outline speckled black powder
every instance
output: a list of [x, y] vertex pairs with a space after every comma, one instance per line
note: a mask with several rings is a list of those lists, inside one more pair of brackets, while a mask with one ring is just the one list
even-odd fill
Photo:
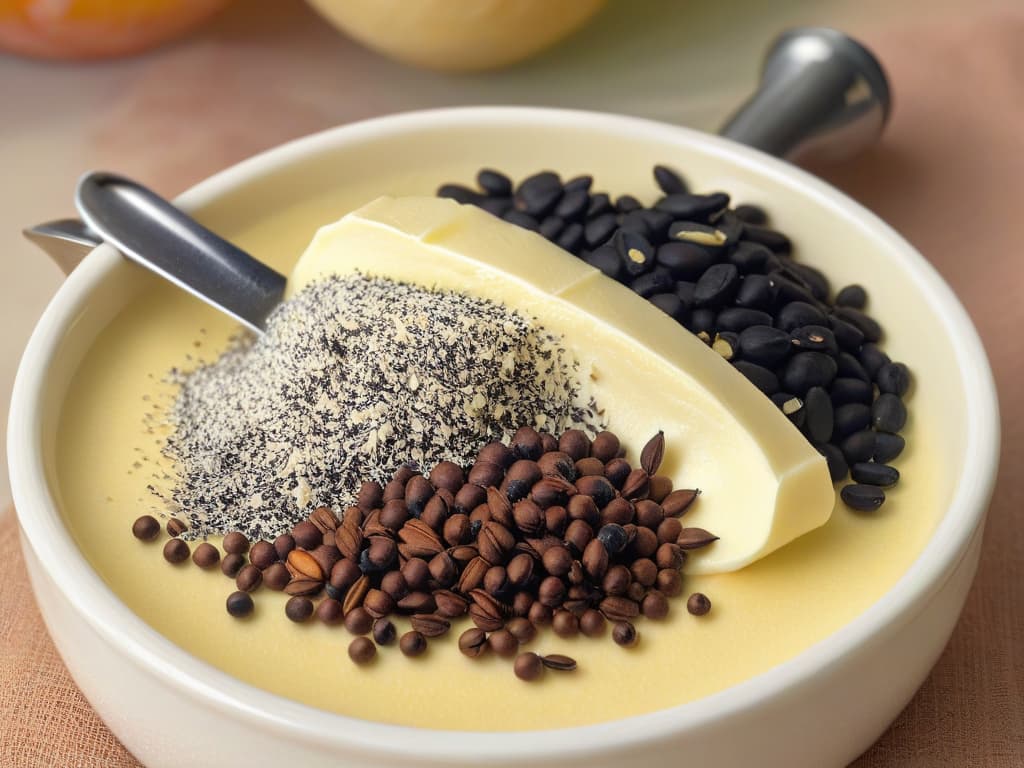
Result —
[[466, 465], [486, 441], [507, 438], [525, 423], [556, 433], [575, 426], [597, 431], [602, 421], [593, 399], [582, 393], [577, 363], [558, 338], [505, 306], [465, 295], [357, 275], [324, 279], [310, 285], [273, 313], [264, 337], [239, 339], [215, 362], [180, 377], [180, 391], [168, 417], [172, 430], [163, 451], [177, 469], [166, 500], [173, 509], [188, 516], [192, 537], [240, 529], [251, 538], [273, 538], [304, 517], [312, 507], [325, 504], [339, 510], [350, 503], [362, 479], [386, 481], [399, 465], [410, 460], [425, 470], [443, 459]]

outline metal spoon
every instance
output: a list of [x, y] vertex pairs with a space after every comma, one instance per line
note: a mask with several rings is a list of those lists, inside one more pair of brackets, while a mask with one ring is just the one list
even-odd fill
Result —
[[[65, 271], [70, 271], [92, 248], [108, 241], [123, 254], [261, 333], [271, 311], [283, 298], [286, 279], [136, 182], [109, 173], [93, 172], [79, 180], [75, 203], [84, 221], [64, 220], [49, 222], [24, 230], [24, 235], [45, 250]], [[890, 112], [890, 96], [885, 74], [875, 57], [863, 46], [837, 30], [825, 28], [800, 28], [783, 33], [767, 52], [759, 88], [720, 131], [723, 136], [781, 157], [834, 159], [856, 153], [879, 137]]]

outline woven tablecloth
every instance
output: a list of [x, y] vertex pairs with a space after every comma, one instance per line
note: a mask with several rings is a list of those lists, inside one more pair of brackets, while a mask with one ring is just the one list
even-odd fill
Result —
[[[927, 682], [889, 731], [855, 765], [859, 768], [938, 766], [1024, 767], [1024, 527], [1021, 523], [1024, 489], [1019, 468], [1024, 462], [1024, 409], [1019, 386], [1024, 377], [1024, 211], [1024, 8], [959, 20], [948, 15], [868, 29], [861, 34], [886, 63], [898, 98], [892, 123], [882, 143], [865, 155], [838, 168], [820, 169], [821, 174], [893, 224], [931, 260], [960, 296], [977, 324], [993, 365], [1001, 398], [1003, 433], [1002, 470], [990, 514], [978, 576], [952, 640]], [[68, 675], [50, 641], [35, 606], [19, 551], [15, 521], [10, 513], [0, 520], [0, 767], [65, 766], [115, 768], [138, 765], [97, 718]], [[294, 135], [297, 127], [322, 128], [314, 117], [300, 114], [290, 124], [273, 125], [260, 141], [268, 144]], [[173, 186], [179, 177], [168, 170], [165, 186]], [[177, 172], [182, 180], [191, 180], [187, 164]], [[235, 151], [248, 152], [244, 139]]]

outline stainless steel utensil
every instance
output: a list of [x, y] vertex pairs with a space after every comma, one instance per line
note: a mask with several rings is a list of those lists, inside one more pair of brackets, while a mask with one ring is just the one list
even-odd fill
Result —
[[[284, 295], [286, 278], [206, 228], [162, 198], [136, 182], [109, 173], [95, 172], [84, 175], [76, 188], [76, 206], [84, 221], [69, 219], [49, 222], [23, 230], [26, 237], [46, 251], [66, 273], [70, 271], [89, 251], [106, 241], [127, 257], [167, 279], [261, 334], [268, 316]], [[792, 159], [835, 159], [855, 154], [880, 136], [890, 112], [890, 97], [887, 79], [878, 61], [864, 46], [838, 30], [823, 28], [799, 28], [782, 33], [767, 52], [759, 88], [720, 131], [723, 136], [780, 157]]]

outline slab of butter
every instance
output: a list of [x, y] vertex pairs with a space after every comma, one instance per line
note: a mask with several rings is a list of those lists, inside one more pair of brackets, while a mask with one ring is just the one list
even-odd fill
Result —
[[666, 454], [659, 473], [672, 477], [676, 488], [699, 487], [703, 494], [682, 520], [684, 526], [706, 528], [721, 539], [692, 555], [686, 570], [697, 573], [725, 572], [741, 568], [824, 523], [832, 512], [836, 497], [824, 460], [779, 410], [725, 360], [651, 304], [538, 235], [502, 221], [477, 208], [438, 198], [381, 198], [318, 231], [289, 279], [289, 295], [322, 275], [358, 272], [482, 296], [530, 315], [549, 330], [561, 334], [580, 363], [580, 377], [603, 411], [608, 424], [633, 451], [627, 456], [635, 465], [639, 449], [659, 428], [666, 433]]

